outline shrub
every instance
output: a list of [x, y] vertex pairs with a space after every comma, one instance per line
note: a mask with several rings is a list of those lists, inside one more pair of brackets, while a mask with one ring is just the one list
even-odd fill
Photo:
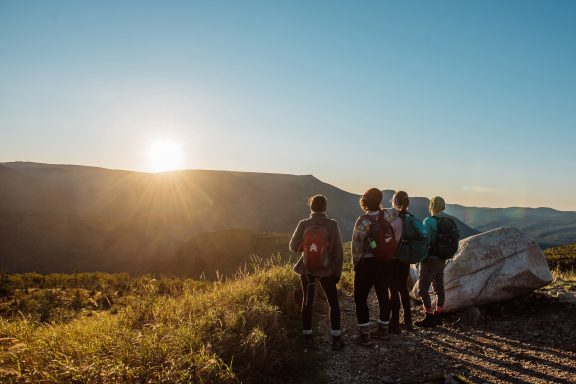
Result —
[[548, 263], [551, 269], [555, 269], [557, 268], [563, 271], [576, 270], [576, 244], [572, 244], [568, 245], [564, 245], [559, 247], [550, 248], [545, 250], [544, 253], [548, 261]]

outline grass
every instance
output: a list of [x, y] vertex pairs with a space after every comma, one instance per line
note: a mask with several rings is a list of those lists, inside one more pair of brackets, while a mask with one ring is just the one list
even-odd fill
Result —
[[544, 253], [548, 261], [548, 263], [551, 269], [559, 269], [564, 271], [576, 269], [576, 244], [570, 244], [558, 247], [550, 248], [545, 250]]
[[566, 271], [561, 270], [558, 268], [552, 270], [553, 281], [550, 287], [555, 287], [553, 288], [569, 291], [576, 291], [576, 271], [573, 269]]
[[[322, 381], [318, 366], [321, 356], [314, 356], [313, 360], [297, 351], [296, 344], [299, 338], [299, 307], [295, 299], [300, 289], [299, 280], [288, 265], [269, 265], [255, 268], [252, 274], [243, 273], [233, 280], [199, 284], [173, 279], [158, 280], [148, 277], [129, 279], [130, 291], [124, 294], [122, 303], [98, 310], [87, 310], [81, 306], [72, 316], [55, 317], [44, 321], [32, 312], [0, 317], [0, 375], [3, 383], [174, 383], [303, 382]], [[59, 298], [68, 296], [68, 290], [49, 289], [44, 288], [28, 293], [51, 294], [53, 307], [69, 309]], [[92, 290], [84, 288], [74, 288], [72, 298], [78, 293], [87, 301]], [[17, 290], [12, 295], [25, 294]]]

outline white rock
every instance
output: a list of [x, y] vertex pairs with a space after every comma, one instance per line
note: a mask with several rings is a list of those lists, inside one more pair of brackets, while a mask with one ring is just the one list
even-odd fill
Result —
[[444, 310], [449, 312], [489, 303], [502, 301], [517, 297], [549, 284], [553, 279], [545, 257], [535, 241], [529, 238], [521, 231], [513, 227], [502, 227], [470, 237], [460, 241], [459, 248], [453, 259], [449, 260], [445, 269], [444, 282], [446, 297]]

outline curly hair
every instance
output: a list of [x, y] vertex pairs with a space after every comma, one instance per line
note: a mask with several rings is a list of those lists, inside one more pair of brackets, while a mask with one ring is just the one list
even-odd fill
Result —
[[360, 206], [362, 210], [366, 212], [379, 210], [381, 207], [381, 203], [383, 196], [382, 192], [376, 188], [371, 188], [365, 192], [359, 201]]

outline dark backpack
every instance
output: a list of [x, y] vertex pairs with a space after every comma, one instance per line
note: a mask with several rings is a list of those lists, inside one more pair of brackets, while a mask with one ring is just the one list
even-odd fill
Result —
[[307, 226], [303, 233], [303, 250], [304, 254], [303, 259], [304, 266], [309, 270], [316, 271], [326, 269], [329, 264], [330, 242], [329, 235], [329, 231], [326, 224], [312, 224]]
[[394, 230], [390, 223], [384, 219], [384, 213], [381, 209], [377, 217], [373, 217], [372, 215], [364, 215], [370, 222], [368, 235], [366, 239], [368, 248], [373, 255], [375, 259], [382, 260], [390, 260], [396, 257], [398, 245], [395, 237]]
[[399, 214], [403, 221], [403, 230], [396, 258], [407, 263], [415, 264], [423, 260], [427, 256], [428, 246], [428, 238], [426, 229], [423, 224], [410, 213], [406, 212], [405, 214]]
[[431, 217], [437, 221], [437, 233], [432, 242], [429, 253], [441, 259], [451, 259], [457, 251], [460, 237], [460, 232], [454, 220], [449, 217], [441, 217], [433, 216]]

